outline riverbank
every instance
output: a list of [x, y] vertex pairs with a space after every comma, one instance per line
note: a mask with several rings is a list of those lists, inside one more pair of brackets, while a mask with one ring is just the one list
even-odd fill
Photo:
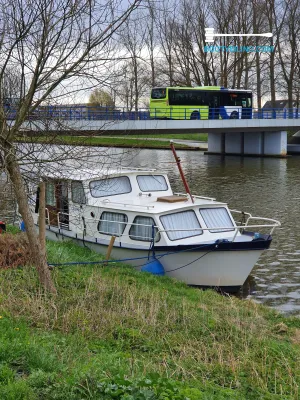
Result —
[[138, 138], [130, 138], [130, 136], [125, 137], [111, 136], [95, 136], [91, 137], [87, 136], [69, 136], [65, 135], [45, 136], [24, 136], [20, 137], [15, 141], [22, 143], [37, 143], [50, 144], [65, 145], [88, 146], [110, 147], [125, 148], [163, 149], [169, 149], [169, 139], [187, 140], [186, 143], [180, 143], [176, 144], [176, 148], [187, 150], [199, 150], [199, 148], [188, 144], [188, 140], [194, 140], [203, 139], [202, 141], [207, 140], [207, 135], [203, 134], [191, 135], [193, 134], [183, 134], [181, 135], [155, 135], [149, 136], [143, 135]]
[[[191, 288], [182, 283], [166, 277], [157, 277], [135, 271], [132, 267], [119, 264], [114, 264], [110, 267], [79, 265], [54, 268], [53, 275], [58, 292], [57, 298], [46, 296], [39, 290], [35, 270], [29, 267], [5, 270], [0, 270], [0, 328], [1, 340], [0, 399], [7, 399], [129, 399], [199, 400], [204, 399], [297, 399], [299, 395], [300, 373], [300, 320], [296, 318], [286, 318], [277, 312], [253, 302], [220, 295], [212, 291], [203, 291]], [[96, 261], [101, 259], [101, 255], [67, 242], [47, 242], [48, 260], [53, 263], [75, 261]]]

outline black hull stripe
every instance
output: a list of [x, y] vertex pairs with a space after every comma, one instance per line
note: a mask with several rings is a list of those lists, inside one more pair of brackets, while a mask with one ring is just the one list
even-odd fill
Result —
[[[239, 251], [260, 250], [264, 250], [269, 248], [273, 238], [269, 235], [261, 235], [261, 238], [256, 240], [241, 242], [223, 242], [206, 244], [204, 243], [184, 245], [158, 246], [156, 244], [154, 248], [156, 252], [180, 252], [187, 251], [192, 252], [211, 251]], [[76, 237], [68, 234], [59, 230], [55, 231], [48, 227], [45, 229], [57, 235], [59, 235], [75, 240], [104, 246], [108, 247], [108, 243], [102, 243], [98, 240], [90, 240], [86, 238], [83, 240]], [[122, 249], [125, 250], [126, 249], [134, 251], [149, 251], [149, 247], [133, 247], [122, 244]], [[246, 233], [251, 234], [250, 231]]]
[[217, 244], [213, 243], [208, 245], [203, 244], [202, 246], [201, 244], [170, 246], [155, 246], [155, 251], [161, 251], [165, 252], [170, 251], [202, 251], [200, 250], [207, 251], [238, 251], [261, 250], [269, 249], [272, 239], [268, 239], [270, 240], [266, 240], [243, 242], [224, 242]]

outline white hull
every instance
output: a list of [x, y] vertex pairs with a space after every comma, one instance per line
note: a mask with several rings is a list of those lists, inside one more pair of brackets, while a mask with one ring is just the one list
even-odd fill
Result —
[[[201, 249], [199, 250], [179, 252], [163, 255], [169, 251], [155, 251], [156, 257], [164, 267], [166, 275], [182, 281], [190, 285], [200, 286], [217, 287], [229, 291], [237, 291], [244, 283], [264, 249], [225, 251], [214, 251]], [[140, 268], [147, 263], [148, 249], [131, 248], [119, 247], [115, 246], [110, 257], [116, 260], [131, 258], [145, 257], [145, 259], [124, 261], [127, 263]], [[55, 232], [57, 228], [51, 228], [51, 231], [47, 229], [46, 232], [47, 237], [52, 240], [73, 239], [78, 245], [83, 245], [101, 254], [106, 254], [107, 250], [107, 244], [102, 244], [87, 240], [83, 242], [81, 237], [77, 239], [72, 236], [71, 232], [63, 231], [63, 235]]]

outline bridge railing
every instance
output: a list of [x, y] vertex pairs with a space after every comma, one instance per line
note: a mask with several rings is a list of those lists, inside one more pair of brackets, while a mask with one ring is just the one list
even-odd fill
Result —
[[[178, 109], [179, 108], [162, 108], [140, 109], [137, 111], [129, 111], [125, 108], [99, 107], [65, 105], [67, 106], [44, 106], [27, 115], [27, 120], [93, 120], [101, 120], [105, 121], [112, 120], [116, 121], [135, 120], [163, 119], [186, 120], [198, 120], [241, 119], [296, 119], [300, 118], [300, 109], [295, 108], [291, 109], [261, 108], [263, 109], [253, 108], [228, 108], [230, 107], [210, 108], [210, 109], [203, 107], [198, 108], [190, 107]], [[17, 112], [16, 108], [12, 107], [7, 107], [6, 112], [7, 118], [11, 120], [15, 119]]]

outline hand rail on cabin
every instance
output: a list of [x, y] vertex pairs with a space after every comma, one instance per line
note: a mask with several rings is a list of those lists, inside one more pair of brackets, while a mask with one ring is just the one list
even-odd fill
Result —
[[120, 167], [121, 170], [128, 170], [138, 171], [153, 172], [158, 170], [153, 168], [146, 169], [148, 168], [134, 167]]
[[142, 205], [130, 203], [117, 202], [109, 200], [110, 199], [105, 199], [99, 202], [102, 202], [100, 203], [113, 204], [117, 204], [125, 206], [137, 207], [148, 208], [146, 209], [153, 208], [156, 206], [146, 205]]
[[[214, 198], [202, 196], [200, 196], [192, 194], [192, 197], [200, 199], [208, 200], [213, 201], [217, 200]], [[174, 195], [179, 196], [189, 196], [185, 193], [175, 192]]]

